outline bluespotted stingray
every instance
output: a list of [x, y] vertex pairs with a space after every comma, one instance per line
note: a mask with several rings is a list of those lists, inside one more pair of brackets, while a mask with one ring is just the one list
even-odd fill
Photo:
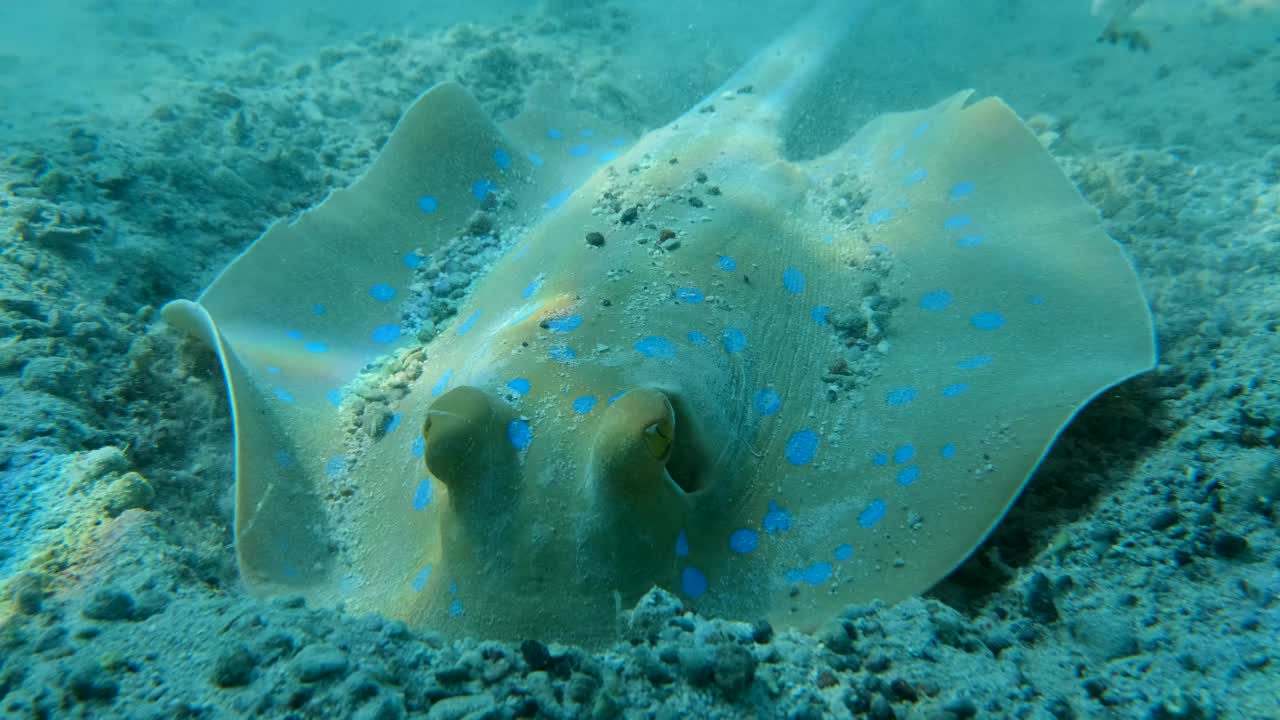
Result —
[[[659, 585], [704, 613], [812, 629], [850, 602], [899, 599], [929, 589], [976, 548], [1005, 512], [1065, 425], [1095, 394], [1153, 366], [1153, 323], [1133, 269], [1096, 215], [1019, 118], [999, 99], [961, 92], [925, 110], [881, 115], [818, 158], [789, 159], [783, 138], [797, 98], [834, 51], [834, 29], [851, 25], [859, 4], [828, 1], [686, 114], [634, 141], [533, 110], [500, 128], [458, 84], [438, 84], [410, 106], [365, 176], [291, 222], [276, 223], [226, 268], [196, 302], [174, 301], [163, 317], [210, 343], [222, 361], [234, 418], [236, 490], [234, 540], [243, 582], [254, 595], [296, 594], [455, 635], [606, 643], [619, 634], [619, 612]], [[487, 244], [497, 253], [449, 320], [433, 326], [427, 308], [461, 288], [440, 272]]]

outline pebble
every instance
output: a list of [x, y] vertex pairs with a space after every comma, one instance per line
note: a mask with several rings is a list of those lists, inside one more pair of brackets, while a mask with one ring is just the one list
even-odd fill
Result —
[[957, 697], [949, 701], [943, 706], [943, 710], [950, 713], [958, 718], [962, 719], [976, 717], [978, 710], [976, 704], [971, 698], [965, 697]]
[[483, 717], [496, 706], [494, 701], [489, 695], [464, 695], [444, 699], [432, 705], [427, 715], [428, 720], [461, 720], [465, 717]]
[[604, 245], [605, 239], [601, 233], [597, 232], [590, 232], [586, 234], [586, 243], [595, 247], [600, 247]]
[[1050, 581], [1046, 575], [1038, 572], [1034, 574], [1028, 584], [1025, 594], [1025, 602], [1027, 613], [1037, 621], [1046, 624], [1056, 622], [1059, 618]]
[[897, 716], [888, 700], [881, 695], [876, 695], [871, 700], [868, 711], [868, 717], [872, 720], [896, 720]]
[[219, 653], [215, 659], [210, 677], [210, 681], [216, 686], [224, 688], [240, 687], [249, 683], [255, 664], [255, 659], [246, 646], [238, 643]]
[[90, 619], [105, 621], [116, 621], [127, 620], [132, 616], [135, 605], [134, 598], [128, 592], [115, 588], [109, 587], [100, 590], [92, 596], [82, 611], [83, 616]]
[[536, 640], [525, 640], [521, 644], [519, 649], [522, 657], [531, 670], [537, 671], [545, 668], [550, 660], [550, 652], [544, 644]]
[[304, 647], [290, 663], [291, 670], [296, 677], [303, 682], [313, 682], [345, 674], [349, 668], [349, 663], [345, 655], [335, 647], [323, 644], [315, 644]]
[[715, 659], [710, 649], [704, 646], [696, 646], [680, 647], [677, 654], [679, 664], [685, 676], [690, 684], [696, 687], [707, 685], [712, 681], [713, 677]]
[[751, 652], [740, 645], [733, 644], [720, 647], [716, 655], [713, 670], [713, 678], [716, 686], [730, 699], [738, 698], [749, 689], [754, 679], [757, 663]]
[[111, 679], [99, 663], [95, 662], [88, 662], [77, 665], [68, 676], [68, 687], [76, 698], [82, 701], [98, 700], [105, 701], [113, 700], [119, 692], [119, 685], [115, 680]]

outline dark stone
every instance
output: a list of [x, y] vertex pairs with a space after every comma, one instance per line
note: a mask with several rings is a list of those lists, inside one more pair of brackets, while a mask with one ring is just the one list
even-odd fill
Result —
[[874, 673], [881, 673], [889, 669], [892, 663], [889, 657], [882, 653], [877, 653], [868, 660], [865, 666], [868, 671]]
[[1213, 544], [1213, 549], [1216, 555], [1226, 558], [1236, 558], [1241, 556], [1247, 551], [1249, 546], [1246, 538], [1238, 534], [1227, 532], [1219, 532], [1215, 538]]
[[695, 171], [695, 181], [699, 183], [705, 183], [708, 178], [705, 172], [699, 171]]
[[730, 699], [735, 699], [743, 695], [750, 687], [753, 682], [757, 663], [752, 653], [742, 646], [734, 644], [720, 647], [716, 654], [712, 670], [714, 684]]
[[965, 697], [957, 697], [949, 701], [943, 706], [943, 710], [952, 714], [962, 720], [976, 716], [978, 711], [976, 704], [971, 698]]
[[127, 620], [132, 616], [135, 605], [134, 599], [129, 593], [117, 588], [103, 588], [93, 595], [83, 609], [82, 613], [86, 618], [104, 621], [116, 621]]
[[604, 245], [605, 239], [601, 233], [597, 232], [590, 232], [586, 234], [586, 243], [595, 247], [600, 247]]
[[1040, 622], [1047, 624], [1055, 622], [1060, 618], [1056, 606], [1050, 581], [1044, 573], [1035, 573], [1028, 584], [1025, 596], [1026, 610], [1031, 617]]
[[233, 646], [225, 649], [215, 658], [210, 680], [214, 685], [224, 688], [240, 687], [249, 684], [256, 660], [245, 645], [238, 643]]
[[304, 647], [294, 658], [290, 664], [291, 669], [297, 678], [303, 682], [313, 682], [345, 675], [349, 667], [348, 659], [341, 651], [334, 647], [323, 644], [314, 644]]
[[897, 700], [915, 703], [919, 698], [919, 694], [916, 688], [909, 682], [902, 678], [896, 678], [890, 683], [889, 690], [891, 695]]
[[699, 198], [695, 196], [691, 196], [688, 200], [689, 205], [695, 208], [700, 208], [704, 207], [704, 202]]
[[101, 665], [95, 662], [89, 662], [78, 666], [68, 675], [68, 687], [74, 696], [81, 701], [89, 701], [93, 700], [108, 701], [114, 699], [119, 692], [119, 684], [109, 677]]
[[436, 679], [445, 684], [452, 684], [466, 682], [471, 679], [471, 671], [466, 665], [455, 665], [442, 668], [435, 672]]
[[570, 700], [579, 704], [584, 704], [588, 702], [594, 697], [600, 686], [600, 681], [584, 673], [574, 672], [567, 685], [567, 694]]
[[1158, 531], [1162, 531], [1167, 529], [1178, 523], [1180, 519], [1180, 515], [1177, 510], [1170, 508], [1166, 508], [1156, 513], [1151, 519], [1149, 524], [1152, 529]]
[[850, 621], [836, 619], [827, 624], [817, 636], [817, 640], [834, 653], [841, 655], [851, 654], [855, 648], [856, 629]]
[[708, 195], [715, 196], [721, 195], [721, 190], [718, 185], [713, 185], [707, 187], [706, 191]]
[[896, 720], [896, 714], [887, 699], [881, 695], [876, 695], [871, 699], [867, 715], [872, 720]]
[[756, 621], [752, 627], [752, 638], [755, 643], [760, 644], [767, 644], [772, 640], [774, 633], [772, 626], [767, 620], [762, 619]]
[[572, 651], [559, 655], [554, 655], [550, 657], [546, 669], [552, 676], [562, 680], [567, 680], [571, 675], [572, 671], [577, 669], [580, 665], [580, 660]]
[[619, 220], [621, 224], [630, 224], [634, 222], [638, 219], [638, 207], [633, 206], [624, 210], [620, 215]]

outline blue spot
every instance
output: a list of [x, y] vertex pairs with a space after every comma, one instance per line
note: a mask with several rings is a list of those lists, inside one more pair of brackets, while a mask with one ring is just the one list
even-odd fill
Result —
[[278, 367], [274, 366], [267, 366], [266, 369], [267, 373], [273, 375], [277, 375], [281, 374], [282, 370]]
[[303, 334], [299, 331], [295, 329], [287, 330], [285, 334], [289, 339], [296, 340], [300, 340], [303, 338]]
[[743, 331], [737, 328], [729, 328], [724, 331], [722, 340], [725, 351], [729, 353], [736, 353], [744, 350], [747, 343], [746, 337]]
[[421, 266], [426, 260], [414, 251], [410, 251], [402, 256], [402, 262], [408, 269], [415, 269]]
[[977, 247], [982, 244], [984, 240], [984, 236], [980, 234], [971, 234], [960, 237], [956, 242], [956, 246], [963, 248], [972, 248]]
[[568, 362], [576, 358], [576, 352], [571, 348], [566, 345], [559, 344], [551, 347], [548, 352], [550, 358], [558, 362]]
[[571, 147], [569, 151], [570, 155], [574, 157], [583, 157], [591, 153], [591, 149], [589, 145], [583, 144], [578, 144]]
[[572, 189], [568, 189], [560, 192], [551, 197], [543, 206], [547, 209], [555, 209], [561, 206], [572, 194]]
[[893, 216], [892, 210], [887, 208], [883, 208], [875, 211], [868, 216], [868, 222], [873, 225], [877, 225], [889, 221]]
[[965, 215], [957, 215], [945, 219], [943, 223], [943, 227], [948, 230], [959, 229], [967, 226], [972, 223], [972, 217]]
[[395, 297], [396, 291], [392, 286], [382, 283], [372, 285], [369, 291], [372, 298], [381, 302], [386, 302]]
[[523, 298], [529, 298], [540, 289], [544, 281], [543, 277], [539, 276], [528, 284], [521, 293]]
[[342, 391], [338, 389], [327, 391], [326, 396], [327, 401], [335, 407], [340, 407], [343, 397]]
[[547, 129], [547, 134], [548, 138], [555, 140], [563, 139], [563, 134], [560, 130], [553, 128]]
[[449, 592], [454, 595], [456, 595], [458, 591], [458, 587], [456, 582], [452, 582], [449, 587]]
[[312, 341], [305, 344], [305, 349], [309, 352], [318, 354], [327, 352], [329, 348], [326, 342]]
[[384, 432], [389, 433], [393, 432], [400, 426], [402, 418], [401, 413], [393, 413], [385, 428]]
[[803, 572], [798, 569], [792, 569], [786, 571], [784, 574], [784, 579], [787, 583], [796, 584], [802, 580], [803, 576]]
[[912, 465], [902, 468], [897, 475], [897, 483], [903, 486], [907, 486], [915, 482], [921, 476], [921, 470], [918, 466]]
[[508, 325], [514, 325], [519, 323], [528, 318], [541, 307], [542, 303], [527, 304], [516, 311], [508, 321]]
[[941, 448], [940, 453], [944, 459], [952, 459], [956, 454], [957, 450], [956, 445], [952, 443], [948, 443]]
[[327, 311], [327, 307], [323, 304], [316, 303], [311, 307], [311, 312], [316, 315], [324, 315]]
[[884, 518], [887, 510], [887, 504], [882, 500], [877, 499], [872, 501], [859, 515], [858, 520], [858, 524], [864, 528], [871, 528]]
[[338, 476], [346, 469], [346, 456], [335, 456], [328, 459], [326, 463], [326, 475], [331, 478]]
[[950, 191], [950, 199], [957, 200], [966, 197], [974, 192], [976, 188], [975, 183], [968, 181], [964, 181], [954, 184]]
[[773, 501], [768, 502], [768, 509], [763, 519], [762, 526], [766, 533], [771, 534], [788, 531], [792, 526], [792, 517], [791, 513], [778, 507]]
[[575, 315], [553, 319], [548, 322], [548, 330], [553, 333], [565, 333], [573, 331], [582, 325], [584, 318], [579, 315]]
[[703, 333], [696, 331], [691, 331], [687, 334], [687, 338], [690, 343], [701, 345], [705, 345], [708, 341], [707, 337]]
[[678, 299], [687, 303], [701, 303], [705, 298], [704, 293], [696, 288], [688, 287], [683, 287], [675, 290], [673, 295]]
[[687, 557], [690, 550], [687, 535], [684, 529], [681, 529], [676, 540], [674, 551], [676, 557]]
[[920, 307], [924, 310], [929, 311], [940, 311], [945, 309], [951, 304], [953, 297], [949, 291], [943, 290], [936, 290], [924, 294], [919, 302]]
[[886, 404], [890, 406], [900, 406], [912, 402], [916, 396], [916, 390], [914, 386], [905, 386], [890, 391], [886, 397]]
[[414, 577], [412, 581], [412, 587], [415, 592], [422, 592], [429, 581], [432, 569], [431, 565], [427, 565], [418, 572]]
[[618, 158], [619, 154], [614, 151], [607, 151], [602, 153], [598, 157], [598, 162], [603, 163], [607, 163], [612, 161]]
[[914, 457], [915, 451], [914, 445], [906, 444], [896, 449], [893, 456], [894, 462], [899, 464], [907, 462]]
[[982, 330], [993, 330], [998, 329], [1003, 326], [1004, 322], [1003, 316], [999, 312], [989, 311], [975, 314], [971, 319], [971, 322], [975, 328]]
[[429, 505], [433, 495], [433, 486], [430, 478], [424, 478], [418, 484], [413, 497], [412, 506], [415, 511], [422, 511]]
[[959, 360], [956, 365], [959, 369], [969, 370], [981, 368], [991, 363], [993, 359], [991, 355], [981, 355]]
[[729, 538], [729, 546], [732, 551], [741, 554], [745, 554], [750, 553], [757, 549], [759, 542], [759, 535], [756, 531], [749, 529], [744, 528], [733, 531]]
[[818, 562], [804, 569], [802, 579], [807, 583], [813, 585], [819, 585], [830, 579], [832, 575], [833, 569], [830, 563], [826, 562]]
[[1037, 306], [1045, 304], [1045, 297], [1038, 295], [1033, 295], [1028, 298], [1029, 303]]
[[970, 385], [963, 383], [958, 383], [945, 386], [942, 391], [942, 395], [945, 397], [955, 397], [969, 390]]
[[888, 464], [889, 460], [889, 456], [881, 451], [872, 455], [872, 463], [878, 466], [884, 466]]
[[681, 588], [683, 593], [691, 597], [696, 598], [705, 594], [708, 588], [708, 582], [705, 575], [699, 570], [693, 567], [687, 567], [682, 571], [681, 578]]
[[675, 346], [669, 339], [659, 336], [650, 336], [635, 342], [634, 349], [646, 357], [662, 359], [673, 359], [677, 351]]
[[853, 547], [849, 544], [841, 544], [835, 548], [833, 555], [835, 560], [842, 562], [850, 560], [853, 555]]
[[575, 412], [579, 414], [585, 414], [590, 413], [596, 404], [597, 400], [594, 396], [582, 396], [575, 399], [572, 405]]
[[530, 152], [526, 155], [529, 161], [534, 167], [542, 167], [545, 163], [545, 159], [537, 153]]
[[415, 457], [422, 457], [425, 452], [425, 438], [421, 435], [417, 435], [411, 443], [411, 454]]
[[431, 392], [431, 396], [434, 397], [438, 396], [444, 392], [447, 387], [453, 371], [454, 370], [450, 369], [445, 371], [437, 382], [432, 388]]
[[276, 459], [279, 466], [283, 468], [288, 468], [293, 464], [293, 460], [288, 451], [281, 449], [276, 454]]
[[781, 403], [781, 395], [771, 388], [764, 388], [757, 391], [754, 398], [754, 408], [761, 416], [768, 416], [778, 411]]
[[899, 160], [905, 153], [907, 149], [905, 145], [898, 145], [892, 152], [890, 156], [890, 160], [895, 161]]
[[274, 394], [279, 400], [288, 403], [296, 402], [294, 396], [288, 391], [282, 388], [277, 387], [272, 389]]
[[927, 176], [927, 171], [922, 168], [917, 168], [911, 172], [905, 177], [904, 182], [905, 185], [914, 185], [924, 180]]
[[799, 466], [811, 463], [816, 454], [819, 438], [815, 432], [809, 429], [805, 429], [793, 433], [788, 440], [784, 450], [786, 458], [791, 464]]
[[486, 179], [477, 179], [473, 184], [471, 190], [472, 195], [479, 201], [484, 201], [490, 193], [496, 191], [497, 187], [493, 181]]
[[528, 422], [521, 419], [517, 419], [509, 422], [507, 428], [507, 436], [512, 445], [518, 450], [524, 450], [528, 448], [532, 441], [532, 432]]
[[510, 168], [512, 164], [512, 158], [504, 149], [499, 148], [494, 150], [492, 157], [496, 166], [501, 170], [506, 170]]
[[518, 394], [522, 396], [528, 393], [531, 388], [531, 384], [529, 380], [524, 378], [516, 378], [509, 381], [506, 386]]
[[717, 263], [719, 269], [730, 272], [736, 270], [737, 266], [736, 260], [730, 256], [720, 256]]
[[462, 601], [458, 599], [453, 599], [448, 607], [448, 615], [455, 618], [460, 617], [464, 614], [464, 609]]
[[589, 138], [594, 136], [594, 131], [589, 128], [584, 128], [579, 131], [579, 135], [585, 138]]
[[921, 136], [930, 128], [930, 124], [927, 120], [916, 127], [912, 134], [912, 138], [917, 138]]
[[805, 278], [803, 273], [798, 269], [791, 267], [784, 269], [783, 276], [783, 286], [789, 292], [796, 294], [803, 292], [805, 285]]
[[828, 324], [829, 318], [830, 307], [825, 305], [815, 305], [811, 311], [811, 317], [816, 324], [823, 325]]
[[627, 142], [626, 138], [622, 137], [617, 137], [612, 140], [612, 145], [616, 147], [620, 147], [626, 144]]
[[429, 195], [425, 195], [418, 198], [417, 203], [420, 210], [425, 213], [434, 213], [438, 207], [438, 202], [436, 197]]
[[625, 391], [620, 391], [610, 396], [607, 400], [607, 404], [612, 405], [617, 399], [623, 395]]

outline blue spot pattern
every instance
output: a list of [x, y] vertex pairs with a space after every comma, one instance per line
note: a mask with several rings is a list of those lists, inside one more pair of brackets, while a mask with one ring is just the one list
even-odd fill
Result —
[[273, 388], [273, 392], [277, 399], [281, 400], [282, 402], [291, 403], [295, 402], [295, 398], [289, 391], [282, 388], [277, 387]]
[[396, 294], [396, 290], [389, 285], [382, 283], [376, 283], [370, 289], [370, 294], [373, 299], [382, 302], [387, 302], [394, 298]]
[[756, 550], [759, 545], [759, 534], [755, 531], [750, 529], [742, 528], [734, 531], [730, 534], [729, 541], [729, 547], [734, 553], [745, 554], [750, 553]]
[[949, 291], [943, 290], [935, 290], [927, 293], [922, 296], [919, 304], [922, 309], [928, 311], [941, 311], [946, 309], [952, 303], [953, 297]]
[[683, 287], [675, 290], [674, 295], [677, 299], [687, 303], [694, 304], [703, 302], [705, 296], [703, 292], [697, 288], [687, 287]]
[[552, 319], [548, 323], [548, 330], [553, 333], [567, 333], [572, 331], [581, 326], [584, 320], [582, 316], [577, 315]]
[[811, 319], [816, 323], [820, 325], [824, 325], [828, 324], [829, 320], [830, 307], [825, 305], [815, 305], [811, 311]]
[[462, 336], [472, 328], [480, 316], [482, 311], [476, 309], [469, 317], [460, 324], [456, 332], [457, 336]]
[[966, 227], [972, 223], [972, 217], [965, 215], [957, 215], [945, 219], [943, 223], [944, 229], [952, 230]]
[[312, 341], [305, 344], [305, 349], [311, 353], [318, 354], [327, 352], [329, 348], [326, 343], [317, 341]]
[[913, 445], [909, 444], [905, 444], [896, 449], [893, 455], [893, 459], [895, 463], [900, 464], [907, 462], [913, 458], [915, 454], [915, 449]]
[[906, 386], [891, 390], [886, 397], [886, 404], [890, 406], [900, 406], [912, 402], [916, 397], [916, 390], [914, 386]]
[[728, 256], [721, 256], [716, 264], [721, 270], [730, 272], [736, 270], [737, 266], [736, 260], [732, 257]]
[[877, 499], [869, 503], [867, 507], [862, 510], [858, 517], [858, 523], [861, 528], [869, 528], [873, 527], [883, 519], [887, 511], [887, 505], [883, 500]]
[[819, 439], [817, 434], [812, 429], [803, 429], [792, 434], [785, 445], [785, 456], [792, 465], [805, 465], [811, 462], [815, 457]]
[[521, 293], [522, 297], [527, 299], [533, 295], [540, 288], [544, 281], [544, 277], [540, 275], [528, 284]]
[[988, 355], [981, 355], [963, 359], [957, 362], [956, 366], [960, 369], [967, 370], [978, 369], [984, 367], [993, 361], [993, 357]]
[[377, 326], [371, 336], [374, 342], [381, 344], [386, 344], [391, 343], [399, 339], [401, 335], [401, 329], [399, 325], [389, 324]]
[[525, 395], [531, 390], [531, 384], [529, 380], [524, 378], [516, 378], [507, 382], [506, 386], [520, 395]]
[[942, 395], [949, 398], [960, 395], [968, 391], [970, 386], [965, 383], [956, 383], [954, 384], [949, 384], [942, 389]]
[[527, 449], [531, 444], [533, 438], [532, 431], [528, 422], [522, 419], [516, 419], [509, 422], [507, 428], [507, 435], [508, 439], [515, 448], [522, 451]]
[[576, 352], [571, 348], [563, 344], [559, 344], [551, 347], [548, 352], [551, 359], [560, 362], [567, 362], [576, 358]]
[[460, 617], [463, 615], [464, 611], [463, 603], [459, 599], [455, 599], [450, 602], [448, 609], [448, 613], [450, 617]]
[[442, 375], [432, 388], [431, 393], [431, 397], [436, 397], [443, 393], [447, 387], [453, 372], [453, 369], [447, 369]]
[[771, 534], [776, 534], [791, 529], [793, 520], [790, 512], [786, 510], [779, 508], [775, 502], [771, 501], [768, 504], [768, 509], [762, 521], [762, 526], [766, 533]]
[[917, 168], [908, 174], [903, 181], [905, 185], [914, 185], [926, 179], [927, 175], [927, 171], [922, 168]]
[[402, 256], [402, 262], [408, 269], [416, 269], [426, 262], [424, 258], [417, 254], [417, 252], [411, 251]]
[[722, 339], [723, 345], [726, 352], [731, 353], [741, 352], [746, 348], [747, 340], [744, 332], [738, 328], [729, 328], [724, 331]]
[[709, 585], [706, 576], [699, 570], [693, 567], [685, 567], [681, 574], [681, 588], [683, 593], [693, 598], [699, 597], [707, 592]]
[[819, 562], [811, 565], [804, 569], [802, 573], [802, 578], [805, 583], [812, 585], [819, 585], [825, 582], [831, 578], [833, 571], [832, 565], [827, 562]]
[[434, 213], [438, 207], [438, 199], [430, 195], [425, 195], [418, 198], [417, 203], [420, 210], [425, 213]]
[[844, 562], [850, 560], [853, 555], [853, 547], [849, 544], [841, 544], [834, 549], [833, 556], [837, 561]]
[[950, 191], [950, 198], [954, 201], [971, 195], [976, 189], [975, 183], [968, 181], [963, 181], [953, 185]]
[[889, 456], [881, 451], [872, 455], [872, 463], [878, 466], [886, 466], [889, 462]]
[[512, 165], [512, 158], [503, 148], [494, 149], [493, 158], [495, 164], [499, 170], [508, 170]]
[[543, 206], [547, 209], [555, 209], [559, 207], [572, 195], [572, 189], [567, 189], [553, 195]]
[[389, 433], [393, 432], [400, 426], [402, 418], [401, 413], [393, 413], [390, 420], [387, 424], [384, 432]]
[[415, 457], [422, 457], [425, 452], [425, 438], [421, 435], [417, 435], [411, 443], [411, 454]]
[[940, 450], [940, 455], [945, 459], [951, 459], [956, 455], [957, 449], [956, 445], [953, 443], [946, 443]]
[[883, 208], [875, 211], [868, 216], [868, 222], [873, 225], [881, 224], [892, 219], [893, 213], [891, 209]]
[[412, 503], [414, 511], [422, 511], [429, 505], [433, 495], [433, 487], [430, 478], [424, 478], [418, 484], [415, 491]]
[[580, 396], [574, 400], [572, 406], [575, 412], [579, 414], [588, 414], [593, 410], [598, 400], [593, 396]]
[[335, 456], [328, 459], [326, 463], [326, 475], [331, 478], [338, 476], [345, 470], [347, 461], [345, 456]]
[[676, 347], [669, 339], [659, 336], [648, 336], [636, 342], [634, 346], [635, 350], [641, 354], [647, 357], [659, 359], [671, 359], [675, 357], [676, 351]]
[[970, 234], [960, 237], [956, 242], [957, 246], [961, 248], [974, 248], [980, 246], [984, 240], [984, 236], [980, 234]]
[[702, 333], [697, 331], [691, 331], [687, 333], [687, 338], [690, 343], [698, 345], [706, 345], [709, 339]]
[[999, 312], [991, 311], [974, 314], [971, 319], [971, 322], [974, 327], [980, 330], [996, 330], [1003, 326], [1004, 322], [1003, 316]]
[[326, 398], [329, 403], [335, 407], [340, 407], [343, 397], [342, 391], [338, 389], [327, 391]]
[[321, 315], [327, 313], [327, 307], [323, 304], [317, 303], [312, 306], [311, 312], [316, 315]]
[[675, 557], [688, 557], [690, 550], [687, 535], [684, 529], [681, 529], [677, 537], [674, 550]]
[[571, 147], [569, 151], [569, 154], [574, 157], [583, 157], [588, 155], [592, 152], [590, 146], [585, 144], [578, 144]]
[[918, 466], [912, 465], [902, 468], [897, 475], [897, 481], [899, 485], [907, 486], [918, 480], [921, 474], [921, 470]]
[[781, 395], [772, 388], [764, 388], [757, 391], [755, 395], [753, 405], [756, 412], [763, 416], [768, 416], [773, 414], [779, 410], [781, 402]]
[[798, 294], [802, 293], [805, 287], [805, 277], [802, 271], [793, 267], [789, 267], [784, 269], [782, 281], [785, 289], [792, 294]]
[[428, 583], [431, 575], [432, 565], [427, 565], [420, 570], [414, 577], [412, 581], [412, 587], [415, 592], [422, 592]]
[[478, 179], [473, 184], [471, 190], [473, 197], [479, 201], [483, 201], [487, 198], [489, 194], [497, 190], [497, 185], [489, 179]]

